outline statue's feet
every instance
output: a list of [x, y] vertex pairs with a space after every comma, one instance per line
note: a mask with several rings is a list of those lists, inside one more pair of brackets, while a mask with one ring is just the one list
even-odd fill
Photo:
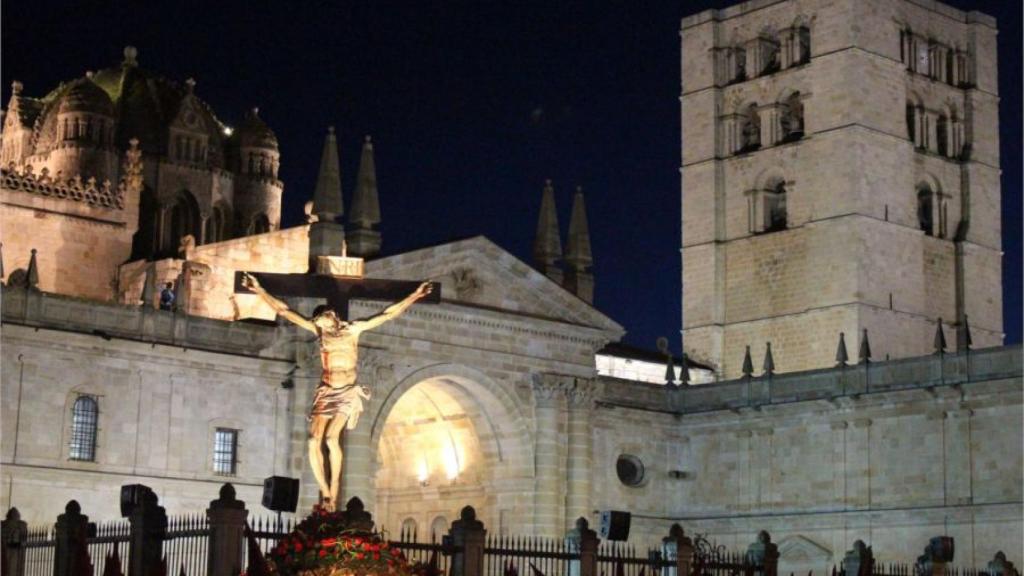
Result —
[[322, 508], [330, 512], [334, 512], [335, 508], [334, 503], [330, 496], [321, 495], [320, 502]]

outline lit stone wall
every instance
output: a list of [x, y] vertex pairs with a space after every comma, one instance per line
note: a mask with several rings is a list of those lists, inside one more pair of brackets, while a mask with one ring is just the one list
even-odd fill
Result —
[[[998, 132], [994, 19], [975, 12], [965, 13], [934, 2], [788, 0], [780, 2], [747, 2], [717, 11], [706, 11], [682, 20], [682, 230], [684, 347], [691, 356], [714, 366], [723, 378], [739, 376], [744, 346], [760, 351], [771, 340], [781, 371], [830, 366], [839, 332], [870, 330], [876, 356], [898, 358], [927, 353], [928, 325], [933, 333], [938, 318], [957, 323], [955, 234], [963, 234], [964, 309], [976, 344], [993, 347], [1002, 343]], [[927, 49], [929, 39], [966, 54], [968, 83], [959, 87], [910, 70], [901, 59], [901, 31], [913, 30]], [[781, 56], [782, 70], [758, 76], [757, 56], [765, 45], [757, 41], [762, 34], [778, 34], [783, 52], [791, 41], [787, 31], [803, 23], [810, 31], [811, 61], [793, 66], [788, 56]], [[778, 181], [786, 183], [786, 231], [762, 233], [764, 191]], [[803, 108], [804, 138], [780, 144], [782, 102], [797, 91]], [[760, 121], [760, 149], [736, 155], [741, 113], [754, 104]], [[934, 238], [919, 229], [917, 189], [925, 184], [934, 192]], [[745, 48], [748, 79], [734, 82], [726, 62], [733, 47]], [[906, 105], [911, 102], [922, 106], [913, 141], [908, 132]], [[944, 113], [950, 125], [946, 155], [939, 149], [938, 116]], [[953, 152], [954, 142], [968, 145]]]

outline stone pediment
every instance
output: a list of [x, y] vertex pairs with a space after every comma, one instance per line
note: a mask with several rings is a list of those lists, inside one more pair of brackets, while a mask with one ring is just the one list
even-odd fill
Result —
[[778, 543], [780, 556], [781, 560], [791, 563], [824, 562], [831, 561], [832, 557], [832, 552], [828, 549], [801, 535], [792, 535], [784, 538]]
[[366, 263], [366, 275], [370, 277], [410, 280], [427, 279], [442, 283], [442, 300], [456, 303], [591, 327], [606, 331], [613, 340], [617, 340], [625, 330], [613, 320], [483, 236], [472, 238], [377, 259]]

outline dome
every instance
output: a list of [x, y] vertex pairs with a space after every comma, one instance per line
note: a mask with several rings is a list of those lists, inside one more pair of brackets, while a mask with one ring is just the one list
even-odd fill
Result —
[[241, 147], [251, 147], [266, 148], [278, 150], [278, 141], [275, 134], [263, 120], [258, 115], [258, 108], [253, 108], [246, 116], [244, 120], [237, 130], [238, 140]]
[[107, 93], [88, 77], [76, 81], [71, 84], [61, 99], [57, 113], [82, 112], [96, 113], [112, 118], [115, 114], [113, 103]]

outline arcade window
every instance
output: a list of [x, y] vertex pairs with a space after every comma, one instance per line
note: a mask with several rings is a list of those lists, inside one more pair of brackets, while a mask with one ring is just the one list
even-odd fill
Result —
[[222, 428], [218, 428], [215, 433], [214, 444], [213, 463], [214, 473], [220, 475], [235, 475], [237, 466], [237, 448], [238, 430]]
[[95, 398], [83, 395], [78, 397], [73, 404], [71, 435], [69, 456], [71, 460], [86, 461], [95, 461], [96, 443], [98, 419], [98, 405]]

